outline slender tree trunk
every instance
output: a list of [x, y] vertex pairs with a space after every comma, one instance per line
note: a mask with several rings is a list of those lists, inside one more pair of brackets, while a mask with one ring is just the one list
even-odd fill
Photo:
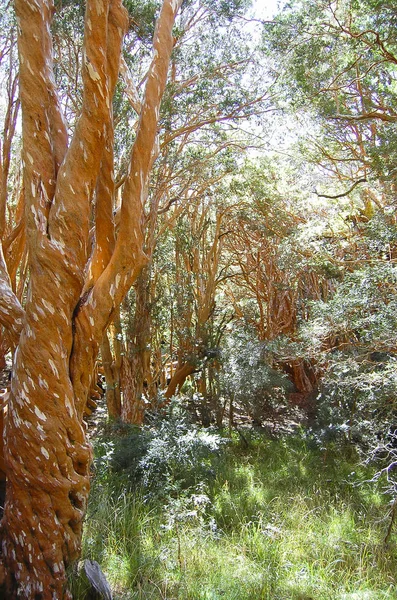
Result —
[[152, 379], [150, 365], [151, 313], [150, 296], [150, 271], [147, 266], [142, 271], [135, 284], [135, 311], [128, 333], [127, 353], [123, 360], [122, 371], [122, 390], [123, 394], [122, 411], [122, 420], [129, 423], [142, 424], [148, 400], [145, 396]]
[[177, 391], [181, 389], [186, 380], [188, 376], [192, 375], [196, 369], [195, 365], [190, 363], [186, 363], [179, 367], [176, 371], [172, 377], [168, 386], [165, 394], [165, 398], [169, 400], [175, 395], [176, 395]]
[[313, 391], [314, 387], [313, 381], [309, 377], [306, 371], [304, 361], [302, 360], [297, 360], [292, 362], [291, 366], [292, 372], [292, 380], [296, 388], [300, 393], [309, 394]]
[[104, 369], [106, 386], [106, 400], [109, 417], [115, 419], [121, 417], [120, 377], [120, 368], [116, 360], [113, 356], [108, 336], [108, 332], [106, 332], [101, 345], [101, 350], [102, 364]]

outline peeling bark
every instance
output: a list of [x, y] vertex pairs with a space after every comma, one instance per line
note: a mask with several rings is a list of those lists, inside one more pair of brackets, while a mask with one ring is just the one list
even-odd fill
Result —
[[[6, 329], [16, 349], [5, 429], [5, 467], [8, 479], [5, 509], [0, 530], [8, 599], [50, 600], [71, 598], [66, 586], [66, 568], [79, 557], [83, 522], [89, 490], [90, 447], [86, 442], [82, 418], [91, 384], [99, 345], [126, 292], [138, 275], [146, 260], [142, 247], [143, 203], [155, 154], [159, 107], [165, 87], [172, 48], [172, 26], [181, 1], [164, 0], [154, 40], [154, 56], [149, 75], [141, 117], [122, 200], [120, 229], [116, 242], [112, 217], [114, 189], [113, 183], [113, 131], [111, 103], [118, 75], [122, 38], [127, 26], [127, 14], [119, 0], [87, 0], [84, 38], [83, 83], [84, 87], [82, 111], [69, 147], [53, 75], [50, 26], [54, 8], [52, 0], [16, 0], [15, 5], [19, 25], [20, 89], [22, 112], [25, 209], [30, 278], [26, 306], [22, 307], [14, 293], [2, 254], [0, 259], [0, 322]], [[96, 206], [94, 254], [89, 262], [91, 207], [95, 198]]]

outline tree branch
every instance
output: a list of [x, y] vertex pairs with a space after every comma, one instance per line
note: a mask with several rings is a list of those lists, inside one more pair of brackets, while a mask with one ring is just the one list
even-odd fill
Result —
[[330, 195], [322, 194], [318, 193], [315, 189], [315, 194], [319, 197], [321, 197], [331, 199], [336, 199], [347, 196], [348, 195], [355, 189], [355, 187], [361, 183], [363, 183], [367, 182], [367, 178], [362, 178], [354, 183], [347, 191], [336, 195]]
[[389, 122], [393, 123], [397, 122], [397, 115], [390, 115], [377, 111], [371, 111], [373, 112], [364, 113], [360, 115], [350, 115], [338, 114], [333, 117], [329, 118], [335, 120], [356, 121], [361, 121], [373, 119], [377, 119], [385, 122]]

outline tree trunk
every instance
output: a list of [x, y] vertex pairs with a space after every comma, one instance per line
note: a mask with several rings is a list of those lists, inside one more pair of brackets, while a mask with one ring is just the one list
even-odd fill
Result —
[[123, 360], [122, 369], [122, 390], [123, 394], [122, 411], [122, 421], [142, 425], [148, 400], [145, 396], [147, 389], [151, 384], [150, 351], [151, 328], [150, 283], [150, 271], [147, 267], [142, 270], [135, 284], [135, 312], [128, 332], [127, 353]]
[[194, 373], [196, 369], [195, 365], [190, 363], [186, 363], [179, 367], [176, 371], [172, 377], [168, 386], [165, 394], [165, 398], [169, 400], [175, 395], [176, 395], [177, 391], [181, 389], [187, 378], [189, 376]]
[[106, 399], [108, 414], [110, 418], [116, 419], [121, 417], [121, 399], [120, 388], [121, 362], [117, 345], [117, 332], [113, 337], [113, 352], [112, 354], [109, 338], [109, 331], [105, 333], [101, 346], [101, 350], [102, 364], [104, 369], [106, 386]]
[[[75, 413], [73, 388], [70, 383], [66, 346], [59, 343], [62, 335], [50, 336], [32, 328], [30, 335], [26, 334], [19, 347], [13, 374], [6, 431], [7, 498], [2, 525], [2, 549], [7, 570], [8, 598], [67, 598], [65, 587], [66, 567], [79, 557], [82, 528], [89, 488], [89, 469], [91, 453], [83, 428]], [[53, 340], [58, 340], [58, 348], [55, 352], [51, 345], [57, 345]]]
[[306, 370], [304, 360], [296, 360], [291, 362], [291, 378], [294, 385], [298, 392], [306, 394], [309, 394], [313, 392], [314, 386], [313, 382], [310, 378]]
[[[51, 0], [16, 0], [15, 4], [19, 26], [20, 86], [22, 113], [24, 180], [30, 281], [25, 309], [21, 305], [13, 291], [0, 247], [0, 323], [7, 328], [11, 346], [16, 348], [5, 429], [5, 465], [7, 476], [7, 497], [1, 526], [2, 560], [6, 575], [6, 597], [10, 600], [61, 600], [72, 597], [66, 587], [66, 568], [79, 557], [83, 522], [89, 489], [90, 446], [86, 442], [82, 419], [99, 346], [106, 330], [127, 291], [146, 262], [141, 228], [143, 205], [153, 161], [160, 103], [165, 87], [173, 43], [172, 26], [182, 0], [164, 0], [155, 34], [153, 59], [148, 75], [142, 114], [131, 156], [131, 164], [123, 191], [120, 228], [113, 253], [94, 252], [94, 261], [88, 262], [89, 233], [92, 202], [96, 188], [98, 239], [102, 241], [109, 225], [111, 195], [102, 185], [108, 176], [111, 149], [105, 146], [112, 130], [111, 102], [117, 80], [122, 37], [127, 25], [127, 15], [119, 0], [87, 0], [83, 70], [84, 88], [82, 110], [69, 148], [66, 127], [59, 106], [52, 65], [51, 17], [54, 7]], [[99, 223], [103, 216], [107, 223]]]

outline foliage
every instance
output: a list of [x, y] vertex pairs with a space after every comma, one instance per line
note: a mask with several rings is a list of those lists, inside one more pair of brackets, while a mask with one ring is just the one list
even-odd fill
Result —
[[98, 460], [98, 469], [106, 476], [108, 465], [112, 472], [121, 476], [127, 487], [136, 490], [143, 486], [145, 497], [165, 499], [180, 494], [190, 494], [201, 489], [202, 481], [214, 475], [216, 466], [222, 458], [225, 441], [220, 435], [210, 430], [198, 428], [190, 423], [186, 409], [181, 406], [180, 402], [175, 400], [171, 403], [165, 414], [157, 414], [152, 417], [150, 425], [146, 425], [141, 428], [122, 426], [122, 435], [116, 438], [114, 445], [108, 441], [103, 442], [103, 454]]
[[[278, 83], [282, 98], [279, 106], [291, 111], [304, 129], [305, 153], [311, 155], [311, 160], [324, 168], [329, 183], [332, 176], [346, 182], [341, 191], [351, 188], [347, 182], [366, 180], [370, 186], [377, 180], [381, 181], [384, 189], [388, 188], [394, 168], [397, 149], [394, 128], [397, 103], [395, 80], [397, 57], [397, 42], [395, 32], [395, 10], [390, 3], [380, 3], [369, 0], [333, 2], [307, 0], [290, 2], [271, 24], [265, 26], [263, 41], [274, 68], [279, 75]], [[304, 120], [310, 115], [308, 128]]]
[[221, 393], [232, 400], [257, 422], [274, 417], [276, 412], [285, 402], [285, 394], [292, 386], [285, 375], [270, 366], [266, 350], [266, 345], [255, 338], [255, 333], [245, 329], [235, 327], [232, 333], [229, 333], [222, 351]]
[[343, 280], [339, 282], [334, 294], [327, 299], [310, 303], [310, 318], [300, 326], [298, 342], [279, 339], [272, 348], [283, 356], [290, 355], [301, 356], [315, 362], [317, 368], [322, 374], [317, 401], [318, 405], [317, 426], [325, 437], [340, 438], [358, 443], [365, 451], [378, 443], [378, 439], [387, 435], [391, 424], [395, 421], [396, 409], [395, 400], [397, 388], [395, 347], [396, 341], [396, 295], [397, 273], [395, 265], [388, 261], [375, 261], [345, 274]]

